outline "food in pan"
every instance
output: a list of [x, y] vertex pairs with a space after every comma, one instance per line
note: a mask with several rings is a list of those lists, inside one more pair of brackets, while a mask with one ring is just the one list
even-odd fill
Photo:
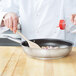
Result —
[[43, 46], [40, 48], [45, 49], [58, 49], [60, 47], [55, 46], [57, 47], [49, 46]]

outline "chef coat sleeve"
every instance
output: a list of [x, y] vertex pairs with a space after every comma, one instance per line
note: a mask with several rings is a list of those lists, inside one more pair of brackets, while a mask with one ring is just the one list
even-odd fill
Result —
[[0, 33], [2, 33], [7, 30], [9, 29], [6, 27], [1, 27], [1, 25], [3, 18], [4, 17], [6, 13], [10, 12], [14, 12], [15, 13], [19, 16], [19, 11], [18, 13], [19, 7], [19, 0], [7, 0], [9, 1], [5, 0], [1, 0], [0, 3]]

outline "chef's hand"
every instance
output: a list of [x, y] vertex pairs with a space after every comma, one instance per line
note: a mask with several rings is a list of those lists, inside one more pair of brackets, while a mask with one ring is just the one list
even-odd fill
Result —
[[72, 14], [71, 18], [71, 22], [75, 25], [76, 25], [76, 14]]
[[17, 30], [17, 26], [19, 21], [18, 15], [17, 17], [16, 13], [7, 13], [4, 17], [3, 21], [5, 26], [8, 26], [6, 27], [10, 28], [10, 30], [14, 32], [15, 34]]

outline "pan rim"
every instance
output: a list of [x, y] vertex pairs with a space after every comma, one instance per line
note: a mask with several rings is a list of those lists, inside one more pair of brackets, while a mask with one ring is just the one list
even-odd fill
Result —
[[[52, 39], [48, 38], [45, 38], [41, 39], [32, 39], [30, 40], [34, 42], [37, 41], [51, 41], [48, 43], [53, 42], [53, 43], [60, 42], [65, 43], [65, 45], [70, 46], [72, 46], [74, 44], [70, 41], [68, 41], [60, 39]], [[24, 41], [20, 44], [24, 46], [25, 46], [24, 43], [24, 42], [28, 43], [25, 41]]]

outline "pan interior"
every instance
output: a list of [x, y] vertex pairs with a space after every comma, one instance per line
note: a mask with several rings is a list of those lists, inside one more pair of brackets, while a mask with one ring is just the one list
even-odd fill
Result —
[[[34, 40], [30, 40], [38, 44], [40, 47], [45, 46], [60, 47], [63, 48], [65, 47], [72, 46], [72, 43], [70, 42], [65, 41], [56, 39], [32, 39]], [[24, 46], [28, 46], [28, 44], [25, 40], [24, 42], [22, 42], [23, 47]]]

